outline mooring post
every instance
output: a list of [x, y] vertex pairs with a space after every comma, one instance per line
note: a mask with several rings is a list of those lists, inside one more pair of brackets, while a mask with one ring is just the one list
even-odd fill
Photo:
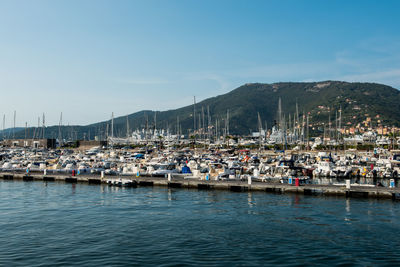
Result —
[[346, 189], [350, 189], [351, 187], [351, 180], [350, 179], [346, 179]]

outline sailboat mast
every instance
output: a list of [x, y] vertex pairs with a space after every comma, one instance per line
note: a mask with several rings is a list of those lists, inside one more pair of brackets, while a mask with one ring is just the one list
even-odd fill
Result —
[[[289, 112], [288, 122], [288, 126], [289, 136], [292, 130], [291, 125], [291, 115]], [[293, 123], [294, 121], [293, 128], [294, 130], [295, 118], [292, 119], [294, 119]], [[290, 142], [291, 142], [290, 138], [289, 141]]]
[[208, 132], [207, 130], [208, 134], [208, 139], [210, 139], [210, 128], [211, 122], [210, 113], [209, 106], [207, 106], [207, 113], [208, 121], [207, 126]]
[[46, 138], [45, 137], [45, 115], [43, 112], [42, 123], [42, 139]]
[[5, 113], [3, 116], [3, 139], [5, 139]]
[[227, 111], [227, 122], [226, 126], [227, 124], [227, 128], [226, 131], [228, 136], [229, 134], [229, 108]]
[[307, 114], [307, 120], [306, 125], [307, 129], [306, 127], [307, 133], [307, 149], [308, 151], [309, 141], [309, 114]]
[[328, 135], [330, 141], [331, 135], [331, 108], [329, 108], [329, 117], [328, 132], [329, 130]]
[[114, 112], [112, 112], [111, 123], [111, 138], [115, 137], [114, 136]]
[[145, 133], [146, 145], [147, 147], [148, 141], [148, 129], [149, 127], [148, 116], [146, 113], [146, 128]]
[[202, 132], [203, 138], [204, 140], [205, 128], [205, 123], [204, 112], [204, 108], [202, 105]]
[[37, 136], [37, 139], [40, 139], [40, 116], [38, 116], [38, 124], [35, 136], [35, 139]]
[[300, 133], [299, 125], [300, 123], [299, 113], [298, 106], [298, 100], [296, 97], [296, 118], [295, 116], [296, 124], [296, 128], [297, 134], [299, 137]]
[[305, 142], [305, 130], [304, 132], [305, 124], [305, 115], [306, 117], [305, 112], [303, 109], [302, 123], [302, 127], [301, 134], [302, 138], [301, 141], [303, 145]]
[[62, 144], [62, 134], [61, 130], [62, 124], [62, 111], [60, 115], [59, 127], [59, 131], [58, 136], [59, 145], [61, 148]]
[[298, 131], [299, 125], [298, 126], [299, 122], [299, 121], [296, 120], [296, 114], [294, 114], [293, 119], [293, 130], [292, 128], [293, 132], [292, 131], [293, 135], [293, 141], [297, 141], [299, 137]]
[[155, 110], [154, 115], [154, 134], [155, 134], [157, 127], [157, 113]]
[[[201, 135], [201, 131], [200, 133], [201, 127], [201, 114], [198, 114], [198, 127], [199, 135]], [[201, 139], [201, 136], [200, 137]]]
[[218, 120], [219, 119], [215, 118], [215, 140], [217, 140], [218, 132]]
[[261, 118], [259, 112], [257, 112], [258, 114], [258, 126], [259, 130], [258, 128], [259, 132], [259, 149], [261, 149], [262, 135], [261, 136], [262, 132], [262, 125]]
[[282, 112], [281, 99], [279, 96], [278, 105], [278, 118], [279, 130], [283, 130], [282, 119]]
[[128, 115], [126, 117], [126, 138], [129, 138], [130, 132], [129, 126], [129, 122]]
[[14, 111], [14, 115], [13, 128], [13, 139], [15, 139], [15, 134], [16, 120], [16, 111]]
[[335, 126], [335, 139], [337, 143], [337, 139], [338, 125], [338, 113], [336, 109], [336, 113]]
[[[342, 109], [340, 105], [339, 114], [339, 139], [341, 136], [341, 129], [342, 125], [341, 127], [342, 113]], [[372, 123], [372, 120], [371, 121]]]
[[194, 99], [193, 112], [193, 121], [194, 119], [193, 124], [193, 132], [195, 132], [196, 128], [196, 98], [194, 95]]

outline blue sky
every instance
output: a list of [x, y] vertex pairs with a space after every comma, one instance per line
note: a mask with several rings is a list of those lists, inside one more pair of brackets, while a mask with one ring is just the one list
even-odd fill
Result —
[[17, 110], [17, 125], [36, 125], [38, 116], [45, 112], [47, 124], [57, 124], [62, 111], [64, 124], [86, 124], [108, 119], [113, 111], [117, 117], [145, 109], [166, 110], [192, 104], [193, 94], [200, 100], [227, 92], [245, 83], [258, 82], [341, 80], [377, 82], [400, 88], [400, 1], [283, 1], [221, 1], [166, 1], [79, 0], [53, 1], [6, 1], [0, 0], [0, 84], [1, 96], [0, 115], [6, 114], [6, 127], [11, 127], [13, 110]]

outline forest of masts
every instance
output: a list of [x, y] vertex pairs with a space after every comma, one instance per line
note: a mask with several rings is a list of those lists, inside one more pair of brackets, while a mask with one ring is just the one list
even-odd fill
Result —
[[[303, 110], [302, 116], [299, 115], [299, 108], [296, 100], [296, 110], [292, 117], [289, 112], [287, 119], [285, 114], [282, 114], [282, 109], [281, 98], [279, 98], [278, 106], [277, 119], [278, 121], [275, 126], [278, 133], [280, 133], [280, 140], [277, 141], [282, 144], [309, 144], [310, 138], [310, 132], [309, 113], [307, 113]], [[323, 139], [324, 143], [329, 141], [338, 143], [343, 142], [341, 132], [342, 112], [341, 108], [335, 112], [335, 119], [333, 125], [331, 118], [331, 108], [329, 108], [328, 123], [322, 123], [323, 127]], [[259, 126], [261, 121], [259, 117]]]
[[[257, 114], [258, 130], [258, 137], [260, 142], [263, 142], [275, 135], [275, 142], [283, 144], [308, 144], [310, 137], [309, 128], [309, 114], [303, 112], [300, 117], [297, 101], [295, 113], [286, 115], [282, 113], [282, 109], [281, 98], [279, 98], [277, 115], [277, 119], [269, 132], [267, 122], [263, 125], [260, 113]], [[193, 129], [188, 129], [184, 132], [178, 115], [176, 119], [175, 130], [171, 132], [167, 122], [166, 132], [167, 136], [174, 132], [178, 138], [186, 135], [189, 139], [194, 139], [214, 141], [230, 138], [230, 112], [227, 108], [226, 117], [216, 117], [212, 122], [209, 105], [205, 109], [202, 105], [200, 110], [196, 110], [196, 99], [194, 96], [193, 113]], [[61, 111], [58, 129], [58, 136], [52, 136], [52, 138], [57, 138], [61, 144], [64, 140], [77, 140], [79, 136], [84, 140], [92, 140], [95, 135], [101, 140], [113, 138], [128, 138], [132, 135], [127, 115], [126, 120], [126, 132], [123, 134], [120, 128], [116, 136], [114, 132], [114, 113], [112, 113], [111, 119], [104, 125], [105, 129], [101, 130], [100, 124], [96, 129], [92, 130], [92, 136], [90, 131], [81, 133], [78, 137], [78, 131], [74, 131], [72, 126], [65, 129], [62, 122], [63, 116]], [[336, 113], [333, 124], [331, 120], [331, 113], [329, 108], [329, 116], [328, 123], [322, 123], [324, 129], [323, 140], [335, 141], [340, 142], [342, 137], [340, 133], [342, 117], [340, 108]], [[42, 118], [38, 117], [38, 122], [37, 127], [28, 128], [25, 122], [25, 138], [39, 139], [46, 137], [45, 114], [43, 113]], [[157, 129], [157, 112], [154, 112], [154, 122], [150, 123], [147, 115], [144, 128], [143, 128], [146, 140], [157, 134], [161, 133], [160, 129]], [[16, 117], [16, 111], [14, 111], [13, 129], [6, 134], [5, 127], [6, 117], [3, 115], [3, 139], [11, 138], [15, 139], [16, 127], [15, 129]]]

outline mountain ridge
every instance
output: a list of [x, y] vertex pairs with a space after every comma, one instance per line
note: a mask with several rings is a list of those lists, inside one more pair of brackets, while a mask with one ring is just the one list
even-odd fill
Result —
[[[336, 119], [336, 112], [342, 109], [343, 125], [361, 123], [365, 118], [370, 117], [373, 124], [394, 125], [399, 126], [400, 116], [400, 91], [392, 87], [377, 83], [368, 83], [337, 81], [328, 80], [317, 82], [279, 82], [270, 84], [264, 83], [247, 83], [227, 93], [205, 99], [196, 104], [196, 128], [200, 128], [197, 121], [201, 121], [200, 129], [203, 125], [203, 112], [204, 114], [204, 125], [207, 126], [208, 122], [207, 110], [210, 111], [211, 124], [214, 128], [217, 120], [221, 130], [225, 125], [226, 116], [229, 109], [229, 129], [231, 134], [247, 134], [258, 129], [258, 112], [264, 128], [266, 123], [269, 129], [277, 118], [279, 97], [282, 103], [282, 113], [288, 121], [290, 115], [292, 121], [295, 115], [297, 102], [299, 109], [300, 122], [304, 113], [310, 115], [310, 124], [320, 127], [320, 123], [328, 124], [329, 113], [332, 121]], [[126, 121], [128, 120], [131, 129], [153, 128], [164, 129], [169, 128], [172, 132], [176, 132], [178, 116], [183, 135], [193, 131], [193, 104], [179, 108], [162, 111], [143, 110], [125, 116], [121, 116], [114, 119], [114, 136], [126, 136]], [[68, 136], [68, 131], [75, 132], [78, 139], [90, 136], [105, 136], [107, 127], [111, 120], [104, 121], [81, 126], [63, 126], [63, 135]], [[58, 137], [58, 126], [46, 127], [47, 137]], [[23, 132], [19, 130], [18, 137]]]

